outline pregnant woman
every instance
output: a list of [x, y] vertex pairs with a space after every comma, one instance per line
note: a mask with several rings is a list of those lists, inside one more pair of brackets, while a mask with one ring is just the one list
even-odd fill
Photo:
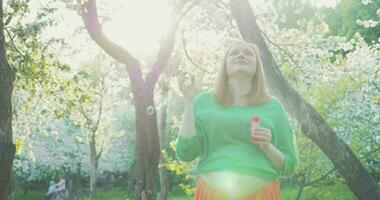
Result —
[[[176, 144], [176, 154], [180, 160], [189, 162], [200, 156], [195, 171], [199, 175], [195, 195], [195, 200], [281, 200], [281, 193], [278, 178], [290, 176], [298, 164], [298, 157], [294, 133], [287, 114], [279, 100], [270, 95], [265, 84], [263, 69], [258, 48], [253, 43], [239, 42], [231, 46], [227, 51], [222, 64], [214, 90], [196, 95], [193, 78], [190, 84], [185, 84], [184, 75], [178, 79], [180, 89], [183, 94], [185, 102], [183, 124]], [[260, 127], [252, 129], [251, 122], [253, 116], [260, 120]]]

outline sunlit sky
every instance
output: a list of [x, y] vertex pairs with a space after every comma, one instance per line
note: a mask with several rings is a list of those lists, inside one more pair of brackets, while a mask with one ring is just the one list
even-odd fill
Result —
[[[110, 20], [103, 24], [104, 34], [114, 42], [122, 46], [129, 51], [144, 64], [150, 65], [153, 63], [143, 63], [146, 62], [153, 61], [155, 54], [160, 46], [159, 41], [166, 35], [172, 14], [172, 9], [166, 2], [168, 0], [140, 0], [136, 1], [114, 0], [112, 2], [113, 6], [102, 14], [105, 16], [109, 16]], [[112, 1], [100, 1], [99, 7], [107, 7]]]
[[[134, 55], [142, 55], [150, 57], [152, 53], [156, 52], [159, 47], [159, 41], [166, 33], [171, 16], [171, 7], [167, 4], [167, 0], [114, 0], [110, 1], [102, 0], [97, 0], [99, 16], [108, 16], [108, 21], [103, 24], [103, 29], [108, 38], [126, 48]], [[79, 27], [83, 27], [83, 23], [79, 15], [74, 11], [66, 9], [62, 1], [40, 0], [29, 2], [31, 13], [35, 13], [44, 5], [54, 2], [59, 9], [54, 15], [60, 20], [59, 24], [55, 27], [50, 28], [45, 32], [43, 37], [61, 37], [66, 38], [68, 42], [75, 49], [84, 50], [66, 58], [72, 61], [76, 59], [82, 60], [85, 57], [96, 54], [99, 50], [94, 43], [90, 41], [86, 32], [74, 35], [75, 31]], [[334, 6], [338, 0], [322, 0], [318, 1], [312, 1], [317, 7], [326, 6]], [[260, 1], [266, 1], [264, 0], [249, 1], [254, 4], [260, 4]], [[33, 17], [28, 17], [27, 21], [34, 21]], [[91, 48], [85, 47], [89, 45], [93, 45]]]
[[[171, 8], [167, 4], [165, 0], [140, 0], [122, 5], [126, 7], [118, 12], [114, 13], [111, 20], [104, 25], [105, 34], [114, 41], [119, 43], [126, 47], [129, 46], [138, 46], [143, 47], [140, 49], [158, 48], [158, 42], [167, 32], [171, 16]], [[123, 2], [123, 0], [119, 0], [117, 1]]]

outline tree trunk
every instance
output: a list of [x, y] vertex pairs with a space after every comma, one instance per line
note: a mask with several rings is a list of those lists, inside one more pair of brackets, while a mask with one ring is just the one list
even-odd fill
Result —
[[153, 199], [156, 195], [156, 185], [157, 167], [159, 163], [159, 157], [160, 153], [158, 135], [158, 130], [157, 125], [155, 108], [153, 100], [153, 91], [149, 94], [145, 94], [142, 98], [140, 93], [144, 94], [143, 90], [139, 90], [139, 94], [134, 94], [134, 98], [136, 109], [136, 135], [136, 161], [138, 178], [135, 193], [135, 200], [141, 200], [143, 194], [146, 199]]
[[8, 196], [8, 200], [13, 200], [15, 199], [17, 186], [15, 174], [13, 173], [12, 172], [10, 187], [9, 195]]
[[127, 185], [127, 189], [128, 193], [132, 194], [135, 190], [136, 183], [137, 177], [137, 168], [136, 161], [134, 161], [127, 173], [126, 178]]
[[377, 184], [358, 159], [346, 143], [340, 139], [328, 124], [324, 120], [318, 112], [295, 91], [283, 77], [268, 48], [261, 34], [262, 32], [259, 27], [253, 14], [252, 9], [247, 0], [232, 0], [230, 4], [232, 13], [237, 23], [240, 32], [245, 40], [256, 44], [260, 50], [265, 72], [267, 82], [270, 89], [277, 98], [283, 103], [285, 108], [290, 115], [296, 119], [301, 126], [302, 132], [316, 144], [332, 162], [335, 167], [346, 181], [348, 186], [358, 199], [367, 200], [371, 200], [380, 199], [380, 190]]
[[3, 15], [3, 0], [0, 3], [0, 200], [6, 200], [9, 194], [10, 184], [11, 179], [13, 162], [16, 148], [12, 141], [12, 106], [11, 102], [13, 89], [13, 83], [15, 78], [15, 74], [9, 65], [6, 57], [5, 46]]
[[[167, 109], [167, 105], [168, 104], [164, 103], [161, 108], [160, 111], [159, 129], [160, 148], [160, 152], [165, 149], [166, 144], [165, 143], [165, 131], [166, 127]], [[167, 172], [165, 168], [161, 167], [160, 169], [159, 167], [160, 187], [160, 192], [158, 198], [160, 200], [166, 200], [168, 197], [169, 182], [168, 181]], [[168, 83], [165, 81], [162, 85], [162, 93], [163, 99], [169, 98], [168, 97], [168, 91], [169, 89], [167, 85]], [[161, 165], [164, 161], [164, 160], [161, 153], [160, 159], [160, 163]]]
[[296, 197], [295, 200], [297, 200], [301, 199], [302, 193], [303, 192], [307, 181], [306, 178], [306, 176], [303, 172], [302, 175], [302, 182], [300, 188]]
[[112, 191], [114, 188], [114, 183], [115, 181], [113, 173], [110, 171], [105, 171], [104, 174], [103, 187], [105, 191]]
[[90, 199], [93, 200], [95, 199], [96, 193], [96, 176], [98, 161], [97, 153], [96, 151], [95, 134], [92, 134], [90, 141]]
[[81, 188], [81, 163], [79, 162], [77, 164], [76, 175], [73, 179], [73, 182], [72, 187], [70, 191], [70, 194], [74, 193], [80, 190]]

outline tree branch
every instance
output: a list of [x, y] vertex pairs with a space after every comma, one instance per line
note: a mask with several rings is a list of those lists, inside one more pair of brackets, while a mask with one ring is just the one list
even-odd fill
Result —
[[168, 35], [165, 40], [161, 42], [160, 48], [155, 62], [151, 70], [147, 75], [145, 80], [146, 86], [150, 87], [147, 92], [150, 94], [152, 94], [159, 77], [167, 63], [172, 52], [174, 48], [175, 38], [176, 33], [178, 26], [178, 21], [177, 21], [173, 23], [175, 24], [171, 24], [170, 30]]
[[26, 55], [21, 52], [17, 47], [15, 44], [14, 39], [14, 35], [12, 38], [12, 36], [8, 29], [7, 28], [3, 29], [5, 30], [10, 40], [12, 45], [15, 49], [17, 53], [19, 53], [22, 57], [26, 57]]
[[[183, 12], [178, 16], [176, 20], [173, 20], [170, 26], [168, 35], [166, 37], [161, 43], [161, 45], [154, 64], [151, 70], [147, 75], [145, 80], [146, 86], [150, 87], [147, 92], [150, 94], [152, 93], [160, 75], [167, 64], [167, 62], [169, 59], [172, 52], [173, 52], [176, 34], [179, 24], [183, 17], [196, 5], [201, 1], [199, 0], [195, 0], [197, 1], [193, 1], [191, 5]], [[184, 1], [178, 5], [177, 10], [182, 10], [186, 4], [188, 2]]]
[[299, 153], [302, 154], [304, 150], [305, 151], [309, 145], [313, 144], [313, 143], [311, 140], [310, 142], [303, 146], [302, 149], [299, 150]]
[[[310, 182], [307, 182], [304, 186], [304, 187], [309, 186], [310, 186], [319, 182], [326, 178], [328, 175], [337, 170], [336, 169], [334, 166], [332, 169], [331, 169], [319, 178]], [[376, 153], [379, 149], [380, 151], [380, 147], [374, 150], [374, 151], [370, 153], [366, 153], [366, 154], [360, 157], [360, 159], [364, 159], [372, 154]]]
[[88, 129], [93, 130], [93, 124], [94, 124], [91, 118], [88, 116], [83, 107], [81, 103], [79, 107], [79, 112], [84, 116], [86, 121], [85, 123]]
[[[192, 4], [190, 4], [186, 10], [181, 13], [177, 19], [177, 23], [179, 23], [186, 14], [195, 6], [200, 3], [201, 0], [193, 0]], [[184, 1], [178, 6], [181, 7], [183, 8], [187, 2], [188, 1]]]
[[100, 121], [103, 109], [103, 94], [101, 94], [100, 104], [99, 107], [100, 105], [99, 111], [96, 122], [93, 128], [93, 131], [96, 132], [98, 128]]
[[102, 154], [104, 147], [104, 145], [102, 144], [98, 153], [97, 152], [95, 157], [97, 158], [95, 158], [97, 163]]
[[286, 50], [279, 45], [272, 41], [267, 34], [263, 31], [261, 31], [263, 35], [267, 40], [268, 41], [279, 49], [280, 49], [280, 51], [284, 52], [290, 59], [297, 67], [298, 69], [302, 69], [299, 64], [295, 61], [292, 55]]
[[209, 74], [212, 73], [204, 69], [194, 62], [192, 58], [190, 56], [187, 50], [186, 45], [186, 43], [183, 32], [182, 30], [181, 36], [183, 47], [184, 52], [189, 61], [196, 67], [201, 70]]
[[103, 110], [103, 104], [104, 96], [106, 92], [105, 85], [105, 79], [108, 75], [110, 71], [109, 68], [106, 73], [102, 78], [101, 83], [101, 90], [99, 106], [99, 110], [96, 122], [94, 126], [94, 134], [97, 131], [100, 121]]
[[4, 26], [10, 25], [9, 24], [11, 21], [13, 17], [11, 14], [6, 20], [4, 23]]
[[140, 67], [140, 61], [123, 48], [109, 40], [104, 34], [101, 26], [98, 20], [98, 17], [96, 4], [96, 0], [88, 0], [82, 7], [80, 14], [85, 25], [85, 27], [91, 38], [109, 55], [119, 62], [125, 64], [127, 68], [128, 74], [131, 81], [131, 85], [133, 93], [137, 99], [142, 99], [140, 91], [144, 84], [143, 76], [142, 71]]
[[101, 24], [99, 23], [96, 4], [96, 0], [88, 0], [82, 7], [80, 14], [85, 25], [85, 27], [91, 38], [105, 51], [112, 57], [121, 63], [126, 64], [127, 67], [140, 67], [140, 61], [132, 55], [126, 50], [111, 41], [104, 35]]

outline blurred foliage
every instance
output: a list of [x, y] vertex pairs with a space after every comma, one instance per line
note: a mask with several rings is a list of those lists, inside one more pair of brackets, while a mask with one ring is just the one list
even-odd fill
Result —
[[326, 17], [326, 21], [329, 26], [329, 35], [334, 35], [343, 36], [350, 40], [356, 33], [360, 33], [364, 38], [367, 43], [370, 44], [379, 42], [380, 34], [380, 1], [376, 0], [342, 0], [337, 4], [336, 8], [327, 8], [322, 11]]

